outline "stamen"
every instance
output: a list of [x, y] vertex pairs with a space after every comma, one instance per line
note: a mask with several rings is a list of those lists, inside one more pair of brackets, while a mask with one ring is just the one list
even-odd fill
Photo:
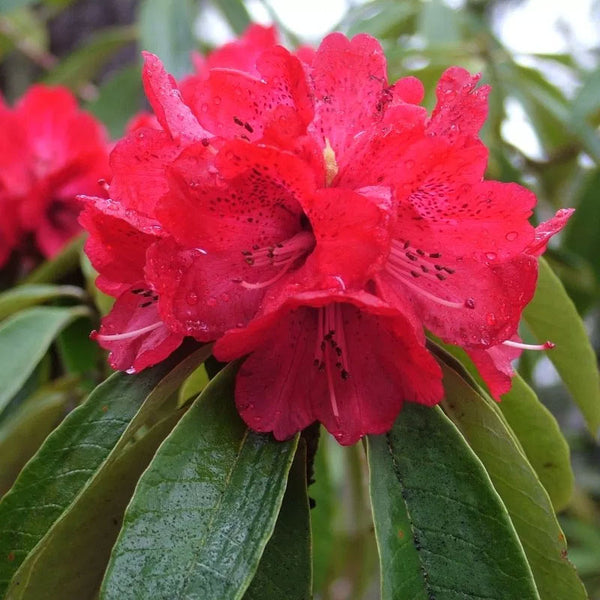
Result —
[[98, 334], [98, 332], [94, 331], [89, 335], [92, 340], [105, 341], [118, 341], [137, 337], [154, 330], [162, 326], [163, 322], [158, 322], [151, 325], [132, 331], [119, 334]]
[[454, 269], [430, 260], [440, 258], [441, 254], [437, 252], [433, 253], [428, 253], [419, 248], [411, 247], [410, 242], [406, 240], [392, 240], [389, 257], [385, 267], [386, 271], [412, 290], [436, 303], [449, 308], [467, 308], [472, 309], [476, 306], [471, 298], [461, 301], [447, 300], [429, 291], [422, 286], [413, 281], [420, 278], [431, 286], [438, 286], [457, 271]]
[[501, 343], [507, 346], [518, 348], [524, 350], [531, 350], [538, 351], [549, 350], [555, 348], [556, 344], [550, 341], [546, 341], [545, 343], [541, 344], [528, 344], [517, 342], [511, 340], [507, 340]]
[[250, 283], [243, 280], [239, 282], [241, 286], [245, 288], [250, 290], [261, 289], [270, 285], [276, 282], [280, 279], [289, 271], [295, 261], [291, 260], [280, 270], [280, 272], [270, 279], [266, 281], [258, 283]]
[[314, 365], [320, 371], [326, 371], [327, 383], [332, 411], [336, 419], [340, 418], [335, 389], [335, 369], [339, 372], [340, 378], [345, 381], [350, 377], [348, 369], [346, 344], [343, 324], [342, 307], [339, 303], [334, 303], [318, 309], [317, 320], [317, 332]]
[[274, 276], [268, 280], [263, 282], [250, 282], [242, 280], [239, 282], [245, 289], [260, 289], [270, 285], [278, 280], [285, 275], [298, 259], [308, 253], [314, 245], [314, 237], [309, 231], [301, 231], [290, 239], [272, 246], [260, 248], [254, 245], [252, 250], [243, 250], [241, 253], [246, 264], [253, 267], [282, 267], [280, 271]]
[[391, 275], [402, 278], [402, 283], [416, 292], [438, 304], [451, 308], [465, 308], [465, 302], [454, 302], [443, 299], [435, 295], [412, 283], [405, 275], [405, 274], [395, 269], [388, 263], [385, 268]]

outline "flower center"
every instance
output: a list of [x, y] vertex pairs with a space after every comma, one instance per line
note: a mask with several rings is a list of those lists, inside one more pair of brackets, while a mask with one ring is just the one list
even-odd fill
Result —
[[346, 380], [350, 377], [347, 361], [347, 353], [342, 314], [342, 307], [338, 302], [318, 309], [317, 320], [317, 332], [314, 365], [319, 371], [325, 371], [332, 410], [335, 417], [339, 419], [339, 411], [335, 392], [334, 381], [336, 370], [342, 380]]
[[[440, 305], [451, 308], [462, 308], [475, 309], [475, 304], [472, 298], [461, 300], [447, 298], [444, 282], [455, 273], [455, 270], [440, 263], [441, 253], [428, 253], [420, 249], [412, 247], [408, 240], [392, 240], [391, 249], [385, 268], [386, 272], [391, 275], [413, 291]], [[431, 291], [431, 287], [436, 293], [425, 289], [425, 284]], [[438, 288], [441, 295], [436, 294]]]
[[270, 285], [283, 277], [292, 267], [298, 259], [304, 256], [314, 248], [314, 238], [311, 232], [305, 231], [301, 231], [289, 239], [275, 245], [266, 247], [253, 246], [252, 250], [244, 250], [242, 253], [244, 260], [249, 266], [261, 268], [278, 267], [279, 269], [276, 275], [267, 281], [252, 283], [243, 280], [238, 282], [246, 289], [260, 289]]

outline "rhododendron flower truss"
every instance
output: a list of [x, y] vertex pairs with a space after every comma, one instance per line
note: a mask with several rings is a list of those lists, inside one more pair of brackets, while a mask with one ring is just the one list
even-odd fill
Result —
[[[389, 83], [385, 57], [379, 42], [367, 35], [329, 35], [313, 54], [294, 54], [274, 44], [271, 30], [253, 29], [243, 38], [208, 58], [197, 75], [185, 82], [183, 96], [156, 56], [146, 53], [143, 80], [156, 119], [139, 118], [111, 153], [112, 179], [109, 202], [90, 199], [82, 221], [90, 233], [87, 250], [100, 275], [98, 285], [118, 299], [97, 336], [118, 368], [142, 368], [162, 359], [186, 336], [216, 343], [216, 356], [228, 360], [250, 353], [239, 373], [235, 399], [249, 425], [283, 438], [319, 419], [343, 443], [352, 443], [362, 435], [387, 430], [405, 400], [433, 404], [442, 398], [439, 368], [423, 346], [425, 329], [470, 353], [496, 397], [510, 388], [511, 362], [521, 343], [515, 338], [521, 312], [534, 293], [538, 257], [572, 212], [566, 209], [535, 229], [529, 222], [535, 203], [535, 195], [518, 185], [484, 180], [488, 152], [477, 135], [486, 117], [488, 88], [462, 68], [452, 67], [443, 74], [437, 89], [437, 104], [430, 116], [422, 106], [423, 86], [413, 76]], [[111, 248], [129, 248], [121, 273]]]
[[[97, 180], [108, 177], [108, 147], [104, 127], [90, 115], [79, 110], [72, 94], [65, 88], [38, 85], [32, 87], [11, 110], [4, 106], [0, 110], [0, 122], [2, 130], [0, 145], [0, 204], [2, 215], [0, 250], [0, 264], [4, 263], [10, 252], [18, 247], [28, 254], [33, 250], [52, 257], [80, 229], [76, 219], [82, 206], [76, 198], [79, 193], [102, 193]], [[29, 249], [31, 238], [36, 244]]]

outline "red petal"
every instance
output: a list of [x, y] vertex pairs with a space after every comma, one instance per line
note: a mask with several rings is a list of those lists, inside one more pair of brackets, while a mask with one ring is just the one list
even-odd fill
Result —
[[257, 75], [256, 62], [260, 55], [266, 50], [278, 44], [278, 34], [274, 26], [267, 27], [257, 24], [251, 24], [246, 30], [241, 37], [216, 49], [208, 55], [203, 69], [204, 73], [213, 68], [228, 68], [243, 71]]
[[339, 33], [333, 33], [325, 38], [318, 49], [312, 65], [311, 75], [313, 80], [315, 99], [315, 117], [310, 129], [322, 140], [323, 148], [327, 139], [339, 160], [350, 146], [355, 135], [367, 129], [380, 120], [383, 109], [382, 98], [387, 87], [386, 60], [379, 42], [372, 37], [365, 34], [356, 35], [351, 41]]
[[182, 151], [182, 147], [172, 141], [168, 134], [163, 131], [144, 128], [135, 131], [118, 142], [110, 156], [110, 163], [113, 173], [113, 177], [110, 188], [110, 197], [128, 208], [135, 210], [149, 217], [153, 217], [157, 201], [169, 190], [165, 172], [165, 167], [173, 161]]
[[487, 97], [491, 88], [486, 85], [476, 88], [476, 84], [479, 80], [479, 75], [471, 76], [469, 72], [459, 67], [451, 67], [443, 73], [436, 90], [437, 101], [428, 126], [428, 132], [434, 135], [445, 136], [455, 144], [460, 140], [464, 142], [477, 135], [487, 116]]
[[272, 276], [272, 271], [264, 275], [262, 269], [257, 273], [248, 273], [253, 270], [244, 263], [239, 252], [225, 252], [204, 254], [196, 249], [188, 250], [178, 247], [173, 240], [167, 239], [152, 246], [149, 251], [146, 278], [160, 296], [160, 309], [163, 321], [173, 330], [203, 341], [214, 340], [229, 329], [244, 326], [255, 315], [264, 292], [260, 290], [248, 290], [241, 286], [239, 280], [245, 276], [251, 281], [253, 277], [266, 280]]
[[551, 219], [540, 224], [535, 230], [535, 240], [527, 247], [526, 252], [534, 256], [539, 256], [545, 252], [550, 238], [563, 229], [571, 216], [576, 209], [560, 209]]
[[142, 76], [146, 95], [161, 125], [172, 137], [176, 141], [181, 139], [196, 140], [212, 136], [202, 128], [188, 106], [184, 103], [173, 77], [168, 74], [159, 58], [148, 52], [142, 52], [145, 61]]
[[[231, 358], [251, 349], [255, 350], [241, 367], [236, 384], [236, 401], [241, 414], [251, 428], [261, 431], [272, 431], [277, 439], [285, 439], [315, 420], [320, 420], [341, 444], [351, 444], [367, 433], [382, 433], [390, 428], [404, 401], [415, 401], [433, 405], [442, 398], [441, 373], [438, 365], [424, 348], [422, 336], [399, 315], [392, 310], [393, 317], [377, 316], [391, 312], [385, 305], [364, 293], [352, 295], [305, 294], [290, 301], [280, 309], [252, 322], [248, 329], [230, 332], [215, 345], [215, 355], [220, 358]], [[350, 375], [346, 380], [336, 371], [330, 388], [327, 373], [314, 365], [315, 352], [322, 340], [317, 339], [317, 307], [340, 301], [345, 333], [344, 353]], [[332, 403], [331, 388], [336, 396]]]
[[146, 251], [156, 239], [156, 235], [146, 233], [156, 227], [155, 223], [141, 217], [135, 218], [131, 211], [126, 216], [126, 211], [115, 202], [98, 198], [86, 198], [86, 206], [79, 218], [80, 223], [90, 233], [85, 245], [85, 250], [92, 264], [99, 273], [96, 283], [101, 290], [114, 296], [122, 291], [123, 286], [127, 287], [143, 278], [143, 271], [146, 259]]
[[[127, 289], [116, 301], [111, 311], [103, 320], [99, 333], [92, 333], [93, 339], [97, 339], [100, 345], [110, 351], [109, 362], [114, 369], [136, 372], [158, 363], [172, 353], [181, 343], [183, 336], [170, 331], [160, 320], [156, 302], [136, 292], [145, 288], [146, 284], [142, 281]], [[107, 339], [102, 336], [128, 335], [132, 335], [119, 339]]]
[[[504, 263], [486, 265], [467, 257], [456, 258], [450, 251], [435, 259], [420, 256], [413, 250], [408, 250], [417, 260], [404, 262], [407, 266], [400, 278], [387, 271], [377, 276], [378, 290], [382, 298], [400, 310], [409, 302], [426, 328], [450, 343], [461, 345], [473, 345], [486, 346], [500, 342], [512, 336], [516, 332], [522, 311], [533, 296], [537, 277], [537, 264], [533, 258], [523, 255]], [[423, 272], [421, 265], [429, 271]], [[429, 254], [426, 244], [424, 250]]]
[[241, 251], [251, 250], [254, 245], [263, 247], [289, 239], [300, 230], [302, 212], [301, 203], [314, 187], [313, 174], [302, 161], [290, 154], [268, 147], [252, 146], [243, 142], [232, 142], [221, 150], [216, 160], [219, 171], [226, 179], [220, 180], [206, 168], [207, 150], [200, 145], [192, 146], [170, 169], [170, 193], [161, 201], [159, 213], [162, 222], [180, 243], [189, 247], [199, 246], [206, 250], [214, 251], [229, 250], [242, 260]]
[[362, 188], [359, 193], [337, 188], [327, 188], [316, 191], [305, 205], [306, 214], [309, 218], [316, 241], [316, 247], [310, 258], [314, 268], [325, 278], [335, 278], [341, 281], [345, 287], [362, 288], [373, 273], [379, 270], [385, 262], [389, 247], [389, 231], [394, 209], [388, 188]]
[[306, 132], [306, 128], [312, 116], [312, 106], [303, 66], [299, 60], [282, 47], [275, 47], [261, 55], [257, 66], [262, 75], [262, 80], [243, 72], [223, 69], [215, 69], [211, 71], [207, 80], [196, 91], [193, 108], [201, 124], [216, 135], [227, 138], [239, 138], [257, 142], [263, 138], [267, 129], [272, 128], [271, 136], [276, 136], [277, 129], [284, 125], [286, 137], [299, 136]]
[[[466, 350], [475, 364], [494, 398], [499, 401], [501, 396], [506, 393], [511, 389], [514, 370], [511, 363], [520, 356], [521, 350], [517, 348], [507, 346], [502, 344], [498, 344], [486, 350]], [[513, 341], [520, 341], [519, 336], [513, 336]]]

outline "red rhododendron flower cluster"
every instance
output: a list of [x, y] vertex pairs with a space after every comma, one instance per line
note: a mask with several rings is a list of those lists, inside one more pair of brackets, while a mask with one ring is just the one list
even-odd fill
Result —
[[26, 246], [33, 240], [36, 250], [48, 257], [56, 253], [80, 229], [77, 218], [82, 206], [76, 194], [98, 192], [98, 180], [108, 176], [108, 143], [104, 128], [93, 116], [78, 109], [75, 98], [66, 88], [35, 85], [10, 110], [0, 98], [0, 212], [0, 267], [5, 263], [13, 250], [20, 248], [27, 251]]
[[81, 221], [90, 233], [86, 251], [99, 272], [98, 287], [118, 299], [96, 335], [115, 368], [136, 371], [164, 359], [187, 335], [204, 342], [215, 341], [214, 356], [223, 361], [247, 356], [237, 375], [236, 405], [249, 426], [284, 439], [318, 419], [343, 444], [351, 444], [365, 434], [387, 431], [405, 401], [434, 405], [443, 398], [441, 369], [425, 346], [425, 330], [469, 351], [496, 397], [510, 387], [510, 359], [520, 352], [516, 332], [521, 312], [534, 293], [538, 258], [552, 235], [562, 228], [571, 211], [565, 210], [535, 229], [528, 221], [535, 203], [535, 195], [518, 185], [483, 180], [488, 154], [477, 134], [487, 114], [487, 88], [462, 68], [448, 68], [437, 86], [437, 105], [430, 116], [421, 105], [423, 86], [412, 76], [389, 84], [383, 50], [372, 36], [331, 34], [315, 52], [297, 56], [269, 41], [244, 54], [245, 37], [221, 52], [230, 62], [209, 58], [198, 75], [185, 82], [183, 96], [156, 56], [146, 53], [143, 81], [160, 128], [137, 128], [117, 144], [111, 156], [110, 199], [89, 198]]

